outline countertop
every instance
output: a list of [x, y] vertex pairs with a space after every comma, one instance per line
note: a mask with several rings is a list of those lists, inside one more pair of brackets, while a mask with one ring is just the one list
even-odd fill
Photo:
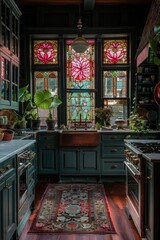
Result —
[[[142, 152], [137, 149], [137, 151], [143, 155], [141, 156], [147, 160], [152, 161], [150, 162], [160, 163], [160, 153], [141, 153]], [[142, 140], [130, 139], [131, 140], [124, 139], [124, 142], [127, 143], [137, 142], [138, 143], [150, 143], [152, 142], [160, 144], [160, 140], [144, 140], [140, 139]], [[134, 145], [133, 148], [135, 148]]]
[[31, 145], [37, 141], [33, 139], [28, 140], [22, 139], [24, 140], [18, 140], [4, 141], [0, 141], [0, 163], [1, 163], [8, 158], [20, 152], [25, 148]]

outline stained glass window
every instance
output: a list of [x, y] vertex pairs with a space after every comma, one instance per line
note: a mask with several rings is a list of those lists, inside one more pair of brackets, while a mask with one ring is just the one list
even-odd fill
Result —
[[40, 65], [47, 64], [58, 64], [58, 41], [56, 40], [34, 40], [34, 45], [33, 43], [34, 51], [34, 64], [42, 64]]
[[95, 97], [94, 93], [84, 92], [69, 92], [71, 93], [67, 93], [67, 118], [69, 122], [80, 121], [80, 120], [84, 122], [92, 122], [92, 121], [94, 117], [94, 107]]
[[[45, 89], [49, 89], [54, 94], [58, 94], [58, 72], [56, 71], [35, 71], [34, 74], [34, 92], [36, 92]], [[48, 115], [48, 110], [44, 110], [39, 108], [38, 110], [40, 118], [41, 118], [41, 125], [45, 125], [46, 124], [45, 120]], [[56, 120], [57, 118], [57, 110], [56, 108], [53, 112], [54, 115], [53, 115]]]
[[112, 40], [104, 40], [103, 43], [103, 64], [127, 64], [128, 62], [128, 53], [127, 55], [128, 49], [128, 43], [127, 39], [114, 39]]
[[83, 53], [78, 53], [73, 50], [71, 46], [73, 40], [66, 40], [66, 47], [67, 50], [66, 55], [66, 60], [67, 92], [67, 122], [82, 121], [93, 122], [94, 117], [95, 97], [94, 93], [95, 85], [95, 40], [87, 40], [89, 44], [89, 48]]
[[109, 99], [104, 99], [104, 107], [111, 106], [114, 114], [113, 115], [111, 118], [111, 122], [112, 126], [115, 122], [115, 120], [119, 117], [124, 118], [122, 119], [127, 120], [127, 112], [128, 104], [127, 99], [117, 99], [111, 100], [113, 99], [107, 100]]
[[34, 86], [35, 92], [38, 91], [45, 89], [48, 89], [55, 92], [57, 95], [58, 79], [58, 72], [56, 71], [52, 72], [48, 71], [35, 71], [34, 74]]
[[119, 71], [115, 70], [113, 71], [104, 71], [103, 74], [103, 96], [106, 97], [110, 98], [115, 97], [126, 97], [127, 95], [127, 71]]

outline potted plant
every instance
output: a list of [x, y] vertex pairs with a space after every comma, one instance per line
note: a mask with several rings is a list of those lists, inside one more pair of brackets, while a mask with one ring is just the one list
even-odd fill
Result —
[[47, 125], [49, 130], [53, 130], [55, 128], [55, 124], [56, 122], [54, 118], [54, 111], [62, 102], [59, 98], [59, 96], [57, 95], [55, 95], [49, 90], [44, 89], [44, 90], [39, 91], [35, 93], [34, 97], [34, 101], [36, 105], [37, 106], [42, 109], [50, 111], [48, 112], [48, 116], [46, 120]]
[[96, 123], [97, 126], [97, 122], [102, 128], [102, 126], [106, 126], [105, 127], [110, 125], [110, 118], [113, 114], [113, 111], [111, 107], [108, 107], [104, 108], [97, 108], [95, 109]]
[[[19, 102], [23, 103], [22, 104], [21, 110], [22, 114], [20, 115], [18, 115], [18, 124], [24, 128], [25, 127], [27, 122], [30, 122], [30, 127], [35, 130], [38, 130], [40, 127], [40, 121], [38, 112], [38, 108], [32, 100], [31, 95], [28, 90], [29, 85], [26, 85], [26, 86], [19, 89]], [[25, 125], [22, 125], [23, 124]]]
[[129, 120], [128, 118], [129, 122], [129, 128], [134, 131], [144, 133], [148, 132], [149, 130], [147, 126], [147, 120], [144, 116], [140, 116], [138, 112], [136, 103], [136, 99], [134, 96], [133, 101], [132, 111], [130, 113]]

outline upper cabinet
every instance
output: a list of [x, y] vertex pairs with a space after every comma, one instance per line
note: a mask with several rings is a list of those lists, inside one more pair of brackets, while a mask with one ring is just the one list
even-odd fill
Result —
[[0, 63], [1, 61], [0, 68], [0, 109], [7, 108], [18, 110], [18, 97], [19, 77], [19, 42], [20, 38], [19, 29], [19, 21], [21, 13], [14, 1], [10, 0], [0, 0], [0, 56]]
[[137, 68], [136, 81], [136, 103], [138, 107], [139, 111], [139, 114], [145, 117], [146, 117], [149, 122], [149, 126], [152, 128], [157, 126], [156, 125], [158, 121], [158, 106], [155, 101], [154, 96], [154, 90], [156, 85], [158, 81], [158, 69], [156, 65], [148, 63], [144, 64], [142, 64]]

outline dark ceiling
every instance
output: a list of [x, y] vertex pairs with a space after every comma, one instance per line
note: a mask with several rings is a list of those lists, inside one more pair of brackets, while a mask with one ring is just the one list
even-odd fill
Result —
[[149, 4], [153, 1], [151, 0], [16, 0], [16, 2], [20, 5], [29, 5], [33, 4], [40, 5], [76, 5], [81, 4], [93, 6], [95, 5], [99, 5], [116, 4]]

